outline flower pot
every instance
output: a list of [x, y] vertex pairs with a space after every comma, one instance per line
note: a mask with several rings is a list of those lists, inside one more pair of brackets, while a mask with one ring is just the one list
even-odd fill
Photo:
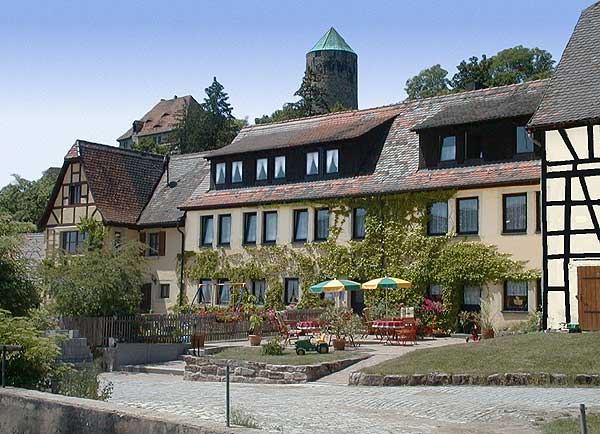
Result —
[[258, 346], [261, 344], [262, 336], [260, 335], [249, 335], [249, 339], [251, 347], [252, 346]]
[[196, 349], [203, 348], [204, 348], [205, 341], [206, 335], [205, 333], [194, 333], [191, 340], [192, 348]]
[[489, 339], [494, 338], [495, 334], [494, 329], [492, 328], [488, 329], [484, 329], [482, 332], [482, 335], [483, 339]]
[[343, 337], [342, 339], [333, 339], [333, 346], [336, 351], [346, 350], [345, 349], [346, 341]]

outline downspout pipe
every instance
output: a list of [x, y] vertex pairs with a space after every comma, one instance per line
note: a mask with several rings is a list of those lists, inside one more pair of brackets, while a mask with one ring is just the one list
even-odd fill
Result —
[[184, 279], [185, 254], [185, 233], [182, 229], [182, 224], [184, 224], [186, 216], [186, 211], [177, 224], [176, 229], [180, 233], [181, 237], [181, 245], [180, 256], [181, 254], [180, 263], [180, 269], [179, 286], [180, 292], [179, 296], [178, 305], [182, 306], [185, 294]]

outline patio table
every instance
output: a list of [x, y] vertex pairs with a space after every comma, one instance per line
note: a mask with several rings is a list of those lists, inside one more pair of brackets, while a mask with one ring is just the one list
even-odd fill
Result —
[[386, 344], [391, 343], [391, 339], [395, 338], [396, 334], [396, 330], [400, 330], [405, 326], [405, 322], [402, 320], [377, 320], [373, 322], [372, 327], [380, 331], [380, 340], [386, 339]]
[[320, 332], [321, 327], [317, 321], [299, 321], [297, 324], [297, 329], [307, 334], [315, 334], [319, 332]]

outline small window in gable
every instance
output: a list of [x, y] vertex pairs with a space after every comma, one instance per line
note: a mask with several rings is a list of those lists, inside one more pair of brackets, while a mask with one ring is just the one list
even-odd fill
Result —
[[242, 169], [243, 171], [242, 161], [234, 161], [232, 164], [232, 183], [238, 183], [242, 182]]
[[275, 157], [275, 172], [274, 177], [277, 179], [281, 179], [285, 178], [286, 174], [286, 157], [284, 156], [279, 156]]
[[326, 172], [329, 174], [334, 173], [338, 173], [339, 169], [339, 153], [338, 149], [334, 149], [330, 150], [327, 150], [326, 155]]
[[226, 175], [226, 163], [217, 163], [216, 165], [215, 178], [215, 183], [218, 184], [223, 184], [225, 183]]
[[442, 138], [442, 142], [440, 158], [440, 161], [451, 161], [456, 160], [456, 136], [447, 136]]
[[268, 177], [268, 159], [264, 158], [260, 159], [257, 159], [256, 164], [256, 180], [266, 180]]
[[319, 153], [317, 152], [308, 152], [306, 155], [306, 174], [309, 175], [318, 175], [319, 173]]
[[81, 184], [73, 184], [69, 186], [69, 203], [70, 205], [79, 204], [81, 203]]

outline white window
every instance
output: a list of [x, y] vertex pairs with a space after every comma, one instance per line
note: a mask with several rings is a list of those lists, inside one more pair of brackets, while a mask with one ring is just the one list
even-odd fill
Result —
[[223, 184], [225, 183], [226, 175], [226, 163], [217, 163], [216, 165], [215, 178], [215, 183], [218, 184]]
[[456, 136], [447, 136], [443, 138], [441, 150], [440, 161], [451, 161], [456, 160]]
[[277, 156], [274, 161], [275, 163], [275, 171], [274, 176], [276, 179], [280, 179], [285, 178], [286, 174], [286, 157], [284, 156]]
[[327, 173], [338, 173], [339, 169], [338, 161], [339, 155], [339, 153], [338, 149], [333, 149], [331, 150], [327, 150], [326, 155], [326, 165], [327, 163], [326, 169]]
[[317, 152], [310, 152], [306, 154], [306, 174], [309, 175], [318, 175], [319, 173], [319, 153]]
[[232, 183], [237, 183], [242, 182], [242, 169], [243, 171], [242, 161], [234, 161], [232, 164]]
[[265, 158], [261, 159], [257, 159], [256, 164], [256, 180], [266, 180], [268, 176], [268, 160]]
[[464, 297], [463, 304], [471, 306], [480, 306], [481, 302], [481, 288], [478, 286], [464, 286]]
[[529, 153], [533, 152], [533, 142], [530, 136], [528, 135], [525, 127], [517, 127], [516, 131], [517, 135], [517, 146], [516, 153]]

